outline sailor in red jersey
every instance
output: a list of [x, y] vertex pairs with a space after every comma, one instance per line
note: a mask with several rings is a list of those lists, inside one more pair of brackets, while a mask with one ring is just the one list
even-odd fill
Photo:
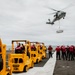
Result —
[[74, 58], [75, 56], [75, 45], [74, 47]]
[[15, 49], [15, 53], [21, 53], [21, 47], [20, 42]]
[[49, 54], [49, 58], [52, 57], [52, 51], [53, 49], [51, 45], [49, 45], [48, 50]]
[[31, 47], [31, 50], [35, 51], [36, 49], [35, 45], [34, 43]]
[[69, 58], [69, 50], [70, 48], [67, 44], [66, 51], [67, 58]]
[[75, 46], [71, 45], [69, 51], [70, 52], [69, 55], [69, 61], [72, 60], [74, 60], [74, 47]]
[[56, 50], [56, 58], [60, 60], [60, 50], [61, 50], [60, 46], [57, 46], [55, 50]]
[[66, 59], [67, 61], [66, 49], [66, 47], [64, 46], [62, 46], [62, 57], [64, 61]]

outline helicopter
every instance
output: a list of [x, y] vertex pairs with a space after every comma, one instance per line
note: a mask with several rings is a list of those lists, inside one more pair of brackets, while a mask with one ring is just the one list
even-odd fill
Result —
[[70, 4], [66, 7], [60, 10], [57, 10], [53, 8], [47, 7], [48, 8], [54, 11], [56, 12], [54, 12], [49, 14], [49, 15], [54, 14], [54, 18], [52, 22], [51, 21], [49, 18], [47, 23], [46, 21], [46, 24], [50, 24], [53, 25], [54, 23], [55, 22], [63, 18], [64, 19], [65, 19], [66, 13], [67, 12], [61, 11], [68, 8], [74, 5], [73, 4], [72, 2], [71, 4]]
[[51, 22], [49, 18], [48, 21], [50, 22], [46, 22], [46, 24], [50, 24], [53, 25], [55, 21], [57, 21], [63, 18], [64, 19], [65, 19], [66, 13], [66, 12], [60, 10], [56, 10], [52, 8], [51, 9], [57, 12], [51, 13], [54, 14], [54, 18], [52, 22]]

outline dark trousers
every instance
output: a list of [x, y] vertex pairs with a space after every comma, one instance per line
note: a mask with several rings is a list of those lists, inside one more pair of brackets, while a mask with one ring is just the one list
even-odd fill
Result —
[[66, 56], [67, 54], [67, 58], [69, 58], [69, 52], [68, 50]]
[[23, 50], [15, 50], [15, 53], [19, 53], [18, 54], [23, 52], [21, 51]]
[[52, 57], [52, 51], [49, 51], [49, 58]]
[[69, 52], [69, 60], [74, 60], [74, 53], [73, 52]]
[[60, 60], [60, 52], [56, 52], [56, 58]]
[[61, 50], [61, 57], [63, 57], [63, 52]]
[[67, 57], [66, 52], [62, 52], [62, 57], [64, 61], [66, 59], [67, 61]]

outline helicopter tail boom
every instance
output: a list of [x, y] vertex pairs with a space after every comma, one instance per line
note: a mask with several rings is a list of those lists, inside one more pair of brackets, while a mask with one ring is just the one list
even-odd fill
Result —
[[53, 25], [54, 23], [55, 22], [51, 22], [49, 18], [48, 20], [50, 22], [46, 22], [46, 24], [49, 24]]

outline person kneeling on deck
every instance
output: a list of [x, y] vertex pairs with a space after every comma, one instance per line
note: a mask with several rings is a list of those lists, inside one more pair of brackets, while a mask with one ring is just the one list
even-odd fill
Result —
[[20, 42], [15, 49], [15, 53], [21, 53], [21, 49]]
[[49, 58], [52, 57], [52, 51], [53, 49], [51, 45], [48, 47]]

